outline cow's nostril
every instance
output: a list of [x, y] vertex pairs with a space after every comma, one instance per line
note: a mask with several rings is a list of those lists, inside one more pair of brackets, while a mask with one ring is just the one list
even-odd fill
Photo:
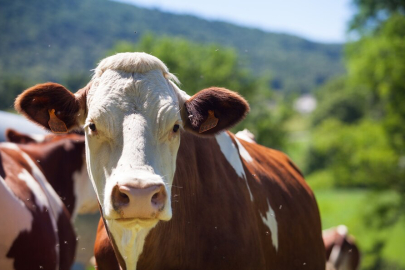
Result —
[[156, 202], [159, 196], [159, 192], [156, 193], [152, 196], [151, 201], [156, 204]]
[[129, 198], [125, 193], [119, 192], [120, 200], [121, 201], [125, 203], [129, 203]]
[[155, 192], [151, 198], [151, 202], [153, 206], [157, 208], [158, 211], [162, 211], [164, 207], [166, 195], [164, 194], [166, 194], [163, 186], [161, 186], [157, 192]]
[[117, 210], [124, 206], [128, 205], [130, 202], [130, 200], [129, 196], [124, 192], [126, 191], [121, 189], [117, 186], [113, 189], [112, 198], [112, 203], [115, 210]]

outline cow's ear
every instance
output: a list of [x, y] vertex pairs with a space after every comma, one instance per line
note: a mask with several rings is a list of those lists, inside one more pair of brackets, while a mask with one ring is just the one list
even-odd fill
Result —
[[18, 96], [15, 102], [15, 109], [24, 115], [29, 119], [43, 127], [55, 133], [65, 133], [80, 126], [85, 119], [86, 105], [86, 96], [89, 85], [74, 94], [69, 91], [62, 85], [54, 83], [45, 83], [36, 85], [26, 90]]
[[6, 141], [21, 144], [26, 144], [36, 142], [35, 139], [26, 134], [21, 133], [13, 129], [7, 129], [5, 132]]
[[249, 110], [249, 106], [246, 100], [238, 94], [224, 88], [212, 87], [200, 91], [186, 101], [185, 101], [182, 112], [184, 125], [185, 129], [201, 135], [212, 135], [232, 127], [245, 117]]

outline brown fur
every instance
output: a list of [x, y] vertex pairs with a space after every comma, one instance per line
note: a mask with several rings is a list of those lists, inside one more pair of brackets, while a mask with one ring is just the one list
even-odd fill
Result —
[[[146, 239], [144, 250], [140, 257], [137, 269], [184, 269], [202, 270], [207, 269], [280, 269], [285, 270], [306, 269], [325, 270], [325, 252], [322, 240], [319, 212], [313, 193], [297, 170], [291, 165], [291, 161], [282, 153], [259, 145], [241, 141], [254, 160], [251, 164], [243, 161], [248, 183], [254, 198], [251, 203], [245, 180], [239, 178], [222, 153], [215, 139], [211, 137], [204, 138], [183, 132], [177, 162], [177, 167], [172, 189], [173, 199], [173, 219], [168, 222], [160, 222], [150, 233]], [[105, 232], [99, 227], [96, 245], [96, 259], [102, 257], [109, 261], [97, 261], [99, 270], [108, 269], [109, 265], [117, 263]], [[262, 222], [262, 217], [268, 210], [267, 199], [275, 212], [278, 225], [279, 251], [274, 249], [268, 227]], [[102, 246], [103, 253], [98, 255], [97, 246]]]

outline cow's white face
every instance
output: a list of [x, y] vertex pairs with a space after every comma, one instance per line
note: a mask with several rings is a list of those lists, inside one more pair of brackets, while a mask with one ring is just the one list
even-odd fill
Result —
[[169, 220], [172, 214], [170, 197], [180, 139], [181, 129], [207, 136], [215, 134], [232, 126], [242, 119], [250, 108], [245, 100], [237, 94], [226, 89], [214, 87], [202, 90], [191, 98], [178, 88], [172, 81], [177, 81], [176, 77], [169, 73], [167, 67], [157, 58], [144, 53], [123, 53], [104, 59], [97, 67], [92, 81], [74, 95], [61, 85], [50, 83], [41, 84], [28, 89], [17, 98], [15, 106], [17, 110], [44, 127], [55, 132], [65, 132], [80, 126], [84, 127], [86, 139], [86, 157], [89, 174], [98, 197], [104, 220], [114, 246], [119, 252], [121, 266], [125, 263], [126, 269], [135, 269], [137, 260], [143, 248], [144, 241], [151, 228], [157, 224], [159, 220]]
[[143, 74], [111, 70], [107, 70], [93, 80], [93, 84], [89, 92], [87, 101], [88, 113], [85, 126], [88, 168], [96, 190], [106, 220], [118, 220], [124, 223], [132, 219], [140, 219], [149, 225], [160, 219], [167, 220], [171, 218], [170, 187], [174, 177], [176, 157], [180, 141], [180, 129], [182, 125], [179, 102], [174, 88], [170, 82], [165, 78], [160, 70], [153, 70]]

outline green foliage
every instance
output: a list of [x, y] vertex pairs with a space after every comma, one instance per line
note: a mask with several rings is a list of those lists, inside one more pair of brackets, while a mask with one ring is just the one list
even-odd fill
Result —
[[377, 0], [353, 0], [354, 5], [357, 7], [358, 11], [352, 19], [350, 23], [350, 30], [356, 30], [364, 34], [378, 30], [381, 24], [383, 23], [394, 14], [397, 13], [405, 15], [405, 0], [383, 0], [385, 1]]
[[181, 83], [180, 87], [190, 95], [210, 86], [220, 86], [238, 92], [247, 99], [251, 106], [251, 112], [244, 121], [234, 128], [234, 131], [240, 130], [246, 128], [250, 129], [256, 136], [257, 141], [262, 144], [276, 148], [281, 148], [284, 144], [285, 132], [281, 125], [288, 117], [288, 110], [285, 105], [274, 106], [273, 96], [268, 86], [269, 79], [265, 77], [256, 77], [247, 70], [241, 62], [235, 49], [225, 47], [215, 44], [210, 44], [204, 45], [191, 42], [182, 38], [162, 37], [158, 38], [151, 34], [147, 34], [138, 43], [134, 44], [127, 42], [118, 42], [108, 54], [131, 51], [141, 51], [150, 53], [162, 60], [169, 68], [171, 72], [178, 76]]
[[355, 122], [364, 117], [366, 113], [367, 101], [367, 94], [364, 88], [356, 87], [347, 87], [346, 77], [341, 77], [329, 81], [316, 91], [317, 99], [321, 101], [312, 116], [312, 122], [314, 126], [318, 125], [327, 119], [332, 118], [338, 119], [342, 122], [350, 124]]
[[405, 154], [405, 107], [403, 103], [405, 97], [405, 16], [395, 14], [382, 25], [381, 31], [372, 36], [367, 36], [355, 43], [351, 44], [348, 48], [348, 57], [349, 77], [352, 84], [363, 85], [371, 89], [370, 93], [376, 110], [375, 114], [382, 114], [382, 121], [386, 128], [393, 146], [397, 149], [399, 153]]
[[322, 123], [314, 132], [312, 138], [312, 145], [308, 154], [308, 172], [312, 172], [317, 170], [328, 169], [332, 174], [335, 186], [344, 187], [362, 187], [385, 188], [400, 187], [403, 173], [399, 166], [399, 157], [391, 147], [383, 127], [379, 124], [369, 120], [365, 119], [354, 125], [347, 125], [335, 119], [331, 118]]
[[0, 81], [0, 108], [4, 110], [12, 111], [14, 107], [14, 101], [16, 97], [16, 94], [19, 93], [24, 90], [30, 86], [29, 83], [22, 78], [20, 77], [11, 77], [9, 78], [5, 78], [4, 80]]

